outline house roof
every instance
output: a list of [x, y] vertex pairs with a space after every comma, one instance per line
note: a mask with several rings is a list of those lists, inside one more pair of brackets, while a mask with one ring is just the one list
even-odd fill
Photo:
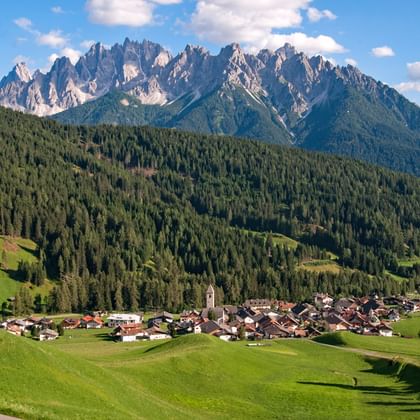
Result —
[[57, 337], [59, 335], [58, 332], [55, 331], [50, 329], [44, 329], [40, 331], [40, 335], [46, 335], [53, 336]]
[[207, 334], [211, 334], [215, 332], [216, 331], [220, 330], [220, 328], [218, 324], [214, 321], [212, 320], [208, 320], [210, 321], [203, 322], [200, 326], [202, 332]]

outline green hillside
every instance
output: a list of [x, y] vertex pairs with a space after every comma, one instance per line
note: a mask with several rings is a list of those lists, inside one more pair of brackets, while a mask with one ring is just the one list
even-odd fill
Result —
[[271, 342], [270, 346], [253, 348], [241, 343], [225, 343], [218, 339], [204, 335], [184, 337], [161, 343], [137, 343], [119, 344], [99, 339], [95, 336], [103, 333], [88, 331], [49, 343], [39, 343], [0, 332], [0, 360], [2, 368], [0, 379], [0, 412], [30, 419], [65, 419], [88, 418], [102, 419], [159, 418], [269, 418], [300, 419], [309, 417], [315, 419], [336, 418], [351, 419], [374, 418], [380, 413], [383, 419], [405, 418], [415, 419], [420, 409], [418, 375], [415, 366], [407, 365], [403, 372], [398, 370], [398, 365], [306, 341], [285, 341]]
[[[234, 304], [255, 297], [301, 301], [310, 298], [315, 291], [344, 294], [365, 295], [374, 290], [388, 295], [414, 291], [420, 280], [412, 270], [396, 280], [389, 276], [400, 260], [420, 253], [420, 179], [355, 161], [229, 137], [195, 135], [177, 130], [110, 126], [88, 127], [63, 126], [55, 122], [0, 109], [0, 234], [29, 238], [36, 243], [42, 256], [41, 267], [50, 279], [63, 279], [49, 297], [49, 310], [63, 313], [97, 309], [131, 310], [161, 308], [176, 312], [186, 307], [200, 307], [208, 283], [216, 284], [217, 301]], [[326, 271], [319, 265], [333, 257]], [[39, 284], [39, 276], [31, 282]]]
[[242, 87], [228, 86], [216, 90], [197, 100], [193, 94], [188, 94], [165, 106], [151, 105], [144, 105], [134, 97], [115, 90], [93, 101], [52, 116], [54, 120], [65, 123], [95, 125], [104, 124], [138, 126], [143, 125], [151, 125], [157, 127], [175, 128], [200, 133], [209, 133], [257, 139], [276, 144], [292, 144], [290, 135], [279, 120], [278, 116], [260, 101], [252, 97]]
[[[394, 90], [383, 85], [374, 93], [367, 93], [361, 89], [344, 85], [342, 81], [336, 80], [328, 98], [314, 105], [309, 114], [291, 125], [290, 132], [286, 129], [267, 98], [263, 99], [254, 98], [245, 90], [236, 86], [224, 86], [196, 100], [193, 93], [188, 94], [174, 102], [164, 106], [144, 105], [136, 99], [121, 92], [113, 91], [96, 100], [65, 111], [50, 117], [63, 123], [96, 125], [100, 124], [147, 125], [158, 127], [177, 128], [194, 132], [230, 135], [260, 140], [270, 143], [292, 145], [306, 149], [343, 155], [420, 176], [420, 151], [419, 108], [401, 96]], [[289, 115], [291, 123], [297, 116]]]
[[[406, 118], [419, 113], [417, 107], [405, 100], [401, 100], [401, 108], [408, 114], [403, 117], [401, 113], [395, 112], [396, 108], [387, 109], [382, 100], [373, 95], [367, 95], [353, 88], [343, 88], [326, 101], [314, 107], [310, 115], [306, 118], [296, 127], [297, 143], [305, 149], [323, 151], [352, 157], [420, 176], [420, 133], [417, 121], [413, 121], [412, 127], [407, 125]], [[387, 94], [395, 96], [395, 92], [387, 91]]]
[[28, 239], [11, 237], [9, 236], [0, 236], [0, 303], [4, 301], [8, 298], [14, 296], [19, 288], [23, 286], [28, 288], [33, 296], [39, 293], [42, 295], [47, 295], [52, 286], [50, 282], [47, 281], [42, 287], [37, 287], [28, 283], [22, 283], [18, 277], [17, 272], [18, 266], [20, 261], [24, 261], [30, 263], [34, 263], [39, 261], [37, 254], [37, 245], [32, 241]]

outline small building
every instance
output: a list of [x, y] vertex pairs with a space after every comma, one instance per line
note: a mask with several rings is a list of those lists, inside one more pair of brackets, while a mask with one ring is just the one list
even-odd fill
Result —
[[93, 317], [89, 315], [85, 315], [80, 321], [80, 328], [93, 329], [98, 329], [102, 328], [104, 323], [103, 322], [101, 318], [97, 317]]
[[39, 340], [42, 341], [48, 341], [55, 340], [59, 337], [59, 333], [53, 330], [49, 329], [44, 329], [40, 331], [39, 336]]
[[330, 331], [344, 331], [349, 330], [352, 326], [352, 325], [339, 315], [335, 314], [336, 313], [331, 313], [325, 320]]
[[330, 307], [332, 306], [334, 301], [332, 297], [331, 298], [328, 294], [320, 293], [316, 293], [314, 296], [314, 303], [316, 307], [321, 308]]
[[247, 300], [246, 300], [243, 306], [246, 308], [250, 308], [254, 311], [263, 311], [270, 310], [271, 308], [271, 301], [267, 299], [249, 299]]
[[107, 326], [111, 328], [114, 328], [120, 325], [139, 324], [143, 321], [143, 316], [138, 314], [113, 314], [108, 317], [107, 322]]
[[392, 337], [393, 335], [393, 330], [390, 326], [385, 324], [381, 324], [378, 328], [379, 335], [381, 336], [388, 337]]
[[123, 342], [133, 342], [142, 339], [148, 339], [148, 334], [142, 328], [142, 324], [131, 324], [127, 325], [118, 325], [110, 335], [116, 340]]
[[172, 323], [174, 320], [174, 315], [168, 312], [164, 311], [160, 313], [159, 313], [153, 317], [148, 320], [148, 327], [150, 328], [154, 326], [158, 326], [162, 323]]
[[79, 327], [81, 322], [80, 319], [71, 318], [67, 318], [63, 320], [61, 324], [64, 329], [74, 329]]

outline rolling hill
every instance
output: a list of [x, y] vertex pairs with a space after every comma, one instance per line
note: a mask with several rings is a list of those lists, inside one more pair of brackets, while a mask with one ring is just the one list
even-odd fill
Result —
[[270, 418], [278, 416], [289, 419], [306, 418], [373, 418], [380, 412], [383, 419], [405, 418], [415, 419], [420, 408], [417, 396], [419, 386], [416, 366], [367, 357], [363, 355], [323, 346], [304, 340], [272, 342], [270, 346], [255, 348], [246, 347], [244, 343], [225, 343], [218, 339], [204, 335], [185, 336], [163, 343], [140, 343], [118, 344], [105, 340], [97, 331], [75, 331], [71, 339], [65, 336], [56, 342], [42, 343], [15, 337], [0, 331], [0, 360], [2, 368], [0, 379], [0, 412], [25, 419], [124, 418], [230, 418], [237, 419], [251, 416], [255, 418]]

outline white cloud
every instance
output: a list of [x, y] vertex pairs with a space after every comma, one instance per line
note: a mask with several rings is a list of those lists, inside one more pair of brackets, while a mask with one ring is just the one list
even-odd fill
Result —
[[407, 65], [408, 75], [410, 79], [416, 81], [420, 81], [420, 60], [419, 62], [407, 63]]
[[265, 48], [276, 49], [282, 46], [286, 43], [289, 43], [299, 50], [304, 52], [309, 55], [342, 53], [346, 51], [343, 46], [337, 43], [333, 38], [324, 35], [320, 35], [316, 37], [312, 37], [300, 32], [296, 32], [288, 35], [274, 34], [270, 34], [267, 36], [265, 45], [262, 46]]
[[200, 38], [219, 44], [238, 42], [244, 44], [245, 48], [252, 50], [264, 48], [276, 49], [288, 42], [295, 46], [296, 48], [309, 54], [325, 53], [327, 54], [343, 52], [344, 48], [331, 37], [324, 35], [312, 37], [300, 32], [289, 34], [278, 34], [279, 29], [298, 27], [302, 24], [302, 12], [309, 7], [311, 0], [199, 0], [193, 13], [188, 27]]
[[32, 63], [32, 59], [26, 56], [22, 55], [18, 55], [12, 60], [13, 64], [15, 64], [24, 63], [28, 65]]
[[386, 57], [390, 57], [395, 56], [395, 52], [393, 51], [391, 47], [387, 46], [383, 46], [381, 47], [377, 47], [372, 49], [371, 51], [374, 56], [380, 58]]
[[56, 53], [52, 53], [54, 54], [51, 54], [48, 58], [49, 63], [53, 64], [56, 60], [57, 59], [61, 57]]
[[346, 58], [345, 61], [345, 63], [354, 67], [356, 67], [358, 65], [357, 61], [351, 58]]
[[14, 22], [16, 25], [22, 29], [29, 31], [32, 27], [32, 22], [30, 19], [23, 17], [17, 19], [15, 19]]
[[68, 57], [73, 65], [75, 65], [79, 59], [82, 54], [80, 51], [69, 47], [68, 47], [61, 49], [61, 55], [64, 56]]
[[82, 54], [80, 51], [74, 49], [69, 47], [65, 47], [58, 52], [60, 53], [54, 53], [49, 56], [48, 59], [49, 64], [52, 65], [58, 58], [65, 57], [69, 58], [70, 62], [74, 65], [75, 65]]
[[330, 20], [334, 20], [338, 17], [328, 9], [322, 10], [317, 9], [312, 7], [311, 7], [307, 9], [307, 13], [308, 19], [312, 22], [317, 22], [324, 18]]
[[95, 44], [97, 42], [93, 40], [85, 40], [81, 42], [80, 45], [83, 49], [87, 50], [91, 48], [91, 46]]
[[51, 30], [51, 31], [45, 34], [40, 33], [37, 37], [37, 42], [41, 45], [45, 45], [54, 48], [60, 48], [65, 46], [68, 42], [68, 38], [64, 36], [60, 30]]
[[420, 92], [420, 81], [412, 81], [410, 82], [403, 82], [393, 87], [402, 93], [409, 92]]
[[64, 11], [61, 6], [55, 6], [51, 8], [51, 11], [56, 14], [63, 14], [64, 12]]
[[139, 27], [153, 23], [154, 19], [153, 13], [156, 6], [159, 5], [167, 5], [180, 3], [182, 0], [102, 0], [87, 0], [86, 5], [90, 20], [94, 23], [112, 26], [122, 26]]

